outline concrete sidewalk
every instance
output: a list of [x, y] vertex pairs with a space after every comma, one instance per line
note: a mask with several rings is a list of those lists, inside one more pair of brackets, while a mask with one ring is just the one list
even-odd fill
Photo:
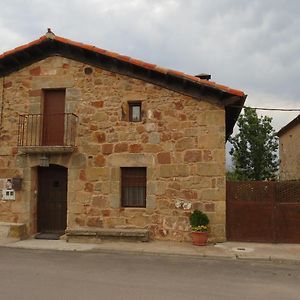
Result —
[[156, 255], [180, 255], [193, 257], [217, 259], [241, 259], [271, 261], [283, 261], [287, 262], [300, 263], [300, 244], [268, 244], [254, 243], [226, 242], [202, 247], [194, 246], [190, 243], [170, 242], [162, 241], [138, 242], [104, 241], [100, 244], [68, 243], [64, 240], [47, 240], [29, 239], [20, 241], [9, 239], [4, 240], [0, 240], [0, 246], [11, 248], [37, 249], [42, 250], [80, 251], [88, 251], [110, 253], [122, 253], [143, 254], [141, 253]]

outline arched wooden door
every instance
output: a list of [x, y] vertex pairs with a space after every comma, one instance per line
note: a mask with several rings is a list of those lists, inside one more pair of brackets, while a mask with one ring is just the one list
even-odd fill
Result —
[[37, 221], [37, 226], [38, 232], [64, 232], [66, 228], [67, 204], [67, 168], [55, 165], [51, 165], [48, 167], [38, 167], [38, 198]]

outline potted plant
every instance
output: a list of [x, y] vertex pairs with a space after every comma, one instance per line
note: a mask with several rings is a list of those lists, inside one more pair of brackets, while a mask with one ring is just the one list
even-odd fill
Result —
[[196, 209], [191, 214], [189, 218], [191, 229], [192, 230], [191, 235], [193, 245], [202, 246], [206, 245], [208, 237], [208, 229], [209, 219], [207, 215], [201, 211]]

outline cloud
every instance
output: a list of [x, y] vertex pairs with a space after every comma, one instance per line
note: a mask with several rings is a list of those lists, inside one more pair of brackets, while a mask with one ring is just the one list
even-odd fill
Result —
[[[33, 0], [6, 0], [1, 2], [0, 19], [0, 53], [32, 40], [44, 34], [49, 26], [58, 35], [138, 58], [167, 67], [177, 69], [192, 74], [204, 72], [212, 74], [212, 80], [243, 90], [248, 94], [247, 105], [252, 106], [283, 107], [300, 108], [298, 85], [300, 75], [300, 2], [296, 0], [285, 1], [281, 0], [255, 0], [251, 1], [241, 0], [221, 0], [217, 1], [197, 0], [116, 0], [112, 1], [98, 0], [55, 0], [51, 1]], [[273, 116], [276, 130], [290, 121], [294, 115], [286, 113], [266, 113]]]

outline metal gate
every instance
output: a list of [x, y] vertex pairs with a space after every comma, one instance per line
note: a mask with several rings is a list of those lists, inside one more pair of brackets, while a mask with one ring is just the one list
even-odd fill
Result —
[[248, 182], [227, 182], [227, 236], [227, 240], [231, 241], [293, 243], [300, 243], [300, 181], [271, 182], [257, 181], [252, 181]]

